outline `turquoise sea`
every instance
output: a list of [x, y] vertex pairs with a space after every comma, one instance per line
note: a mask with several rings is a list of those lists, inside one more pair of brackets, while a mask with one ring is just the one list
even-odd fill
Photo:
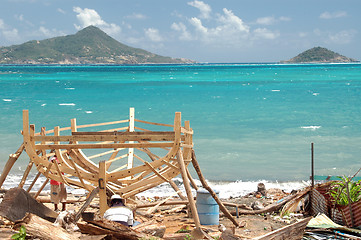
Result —
[[[39, 127], [70, 126], [70, 118], [77, 118], [78, 124], [96, 123], [124, 119], [128, 117], [129, 107], [135, 107], [135, 118], [154, 122], [172, 123], [175, 111], [182, 111], [182, 120], [189, 120], [193, 129], [196, 155], [206, 178], [212, 181], [253, 181], [264, 180], [284, 182], [307, 181], [310, 175], [310, 144], [314, 141], [315, 151], [315, 175], [353, 175], [361, 166], [361, 64], [309, 64], [295, 65], [273, 64], [197, 64], [195, 65], [148, 65], [126, 66], [22, 66], [12, 65], [0, 66], [0, 167], [3, 168], [10, 154], [15, 152], [22, 142], [22, 109], [28, 109], [30, 113], [30, 122]], [[22, 172], [28, 163], [27, 155], [23, 154], [15, 167], [14, 174]]]

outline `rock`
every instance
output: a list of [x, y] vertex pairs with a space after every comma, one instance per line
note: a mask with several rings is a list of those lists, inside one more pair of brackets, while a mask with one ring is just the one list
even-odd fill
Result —
[[254, 202], [253, 202], [251, 206], [253, 210], [260, 210], [264, 208], [263, 204], [261, 202], [257, 201], [256, 201]]
[[258, 183], [257, 189], [257, 193], [258, 191], [262, 196], [266, 197], [267, 195], [266, 188], [264, 184], [262, 183]]

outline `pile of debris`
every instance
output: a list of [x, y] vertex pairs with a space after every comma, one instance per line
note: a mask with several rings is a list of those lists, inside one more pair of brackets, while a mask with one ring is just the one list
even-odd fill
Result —
[[228, 199], [222, 201], [229, 211], [235, 218], [238, 224], [237, 228], [230, 219], [221, 213], [219, 220], [219, 225], [202, 225], [201, 229], [197, 229], [191, 214], [188, 201], [177, 198], [168, 198], [148, 199], [140, 198], [135, 200], [136, 204], [129, 205], [135, 211], [135, 219], [141, 223], [133, 227], [127, 227], [121, 224], [104, 219], [99, 213], [99, 200], [95, 191], [86, 198], [79, 196], [72, 196], [68, 198], [68, 210], [58, 213], [51, 210], [50, 200], [46, 197], [39, 197], [37, 202], [31, 195], [21, 188], [14, 188], [4, 192], [4, 196], [0, 206], [1, 225], [0, 238], [9, 238], [15, 234], [20, 234], [22, 226], [26, 231], [27, 239], [118, 239], [237, 239], [247, 239], [255, 237], [257, 239], [270, 239], [269, 235], [290, 236], [286, 239], [301, 239], [305, 227], [309, 219], [303, 209], [302, 203], [297, 211], [303, 213], [287, 215], [282, 217], [276, 213], [287, 205], [293, 202], [299, 204], [298, 198], [304, 199], [308, 191], [304, 190], [290, 194], [285, 193], [280, 190], [272, 189], [260, 195], [258, 191], [247, 196]]

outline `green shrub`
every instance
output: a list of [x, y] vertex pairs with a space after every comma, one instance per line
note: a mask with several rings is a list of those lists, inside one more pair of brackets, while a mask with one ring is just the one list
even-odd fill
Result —
[[18, 240], [25, 240], [26, 238], [26, 228], [22, 225], [20, 228], [19, 233], [14, 233], [16, 234], [12, 235], [11, 239]]
[[332, 198], [331, 199], [334, 203], [338, 205], [345, 206], [349, 204], [349, 200], [347, 190], [347, 186], [349, 190], [349, 195], [351, 202], [351, 203], [356, 202], [361, 199], [361, 180], [354, 182], [350, 177], [344, 176], [343, 177], [339, 177], [341, 181], [337, 181], [333, 183], [332, 183], [330, 188], [329, 193]]

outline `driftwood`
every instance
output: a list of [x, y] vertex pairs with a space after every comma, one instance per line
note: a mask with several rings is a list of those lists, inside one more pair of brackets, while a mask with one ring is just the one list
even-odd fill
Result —
[[125, 239], [134, 240], [142, 238], [148, 238], [152, 236], [142, 233], [141, 233], [119, 223], [108, 220], [96, 215], [92, 213], [83, 213], [82, 216], [83, 220], [86, 221], [86, 224], [78, 222], [78, 226], [82, 233], [85, 233], [95, 235], [101, 235], [105, 234], [111, 236], [115, 239]]
[[138, 225], [134, 227], [132, 227], [132, 229], [137, 231], [140, 232], [150, 235], [162, 238], [164, 236], [166, 229], [166, 227], [167, 226], [158, 224], [155, 220], [150, 221], [146, 222], [145, 222]]
[[[240, 209], [238, 210], [238, 214], [242, 214], [246, 215], [257, 214], [268, 213], [277, 211], [282, 208], [285, 204], [294, 199], [299, 197], [300, 195], [304, 195], [304, 193], [310, 191], [307, 189], [295, 194], [293, 194], [286, 197], [285, 198], [278, 201], [265, 207], [265, 208], [258, 210], [250, 210]], [[231, 211], [232, 216], [233, 215], [237, 215], [237, 211]]]
[[290, 240], [299, 240], [303, 238], [304, 230], [312, 217], [309, 217], [295, 223], [276, 230], [268, 233], [264, 235], [254, 238], [254, 240], [281, 240], [285, 239]]
[[79, 238], [70, 234], [65, 230], [62, 228], [58, 226], [56, 226], [50, 222], [35, 215], [31, 213], [28, 213], [23, 219], [17, 222], [16, 223], [15, 228], [19, 228], [22, 224], [26, 229], [27, 234], [29, 234], [35, 237], [45, 240], [75, 240], [79, 239]]
[[58, 215], [58, 214], [41, 203], [37, 202], [31, 195], [21, 188], [13, 188], [8, 190], [4, 197], [4, 198], [0, 205], [0, 215], [8, 219], [13, 222], [20, 220], [25, 217], [26, 213], [32, 213], [40, 217], [50, 221], [54, 222]]

